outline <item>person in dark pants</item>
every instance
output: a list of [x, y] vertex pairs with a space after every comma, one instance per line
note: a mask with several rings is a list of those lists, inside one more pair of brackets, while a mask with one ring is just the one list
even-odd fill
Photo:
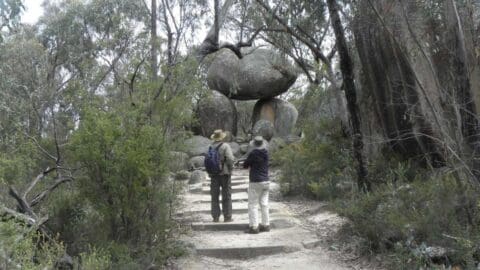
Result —
[[[246, 159], [243, 164], [244, 168], [249, 168], [248, 206], [249, 222], [249, 229], [245, 232], [252, 234], [256, 234], [260, 232], [266, 232], [270, 231], [269, 210], [268, 202], [269, 200], [269, 177], [268, 173], [269, 161], [269, 156], [266, 143], [262, 136], [256, 136], [251, 144], [253, 146]], [[258, 214], [258, 208], [259, 204], [261, 209], [261, 222], [259, 225]]]
[[[211, 214], [213, 218], [213, 222], [219, 222], [219, 218], [222, 210], [224, 218], [224, 222], [231, 222], [232, 220], [231, 180], [234, 161], [234, 157], [230, 145], [223, 142], [227, 134], [221, 130], [215, 130], [210, 139], [214, 141], [211, 146], [218, 149], [222, 167], [222, 171], [218, 174], [210, 175], [211, 181], [210, 187], [211, 201]], [[222, 209], [220, 209], [219, 201], [220, 189], [222, 193]]]

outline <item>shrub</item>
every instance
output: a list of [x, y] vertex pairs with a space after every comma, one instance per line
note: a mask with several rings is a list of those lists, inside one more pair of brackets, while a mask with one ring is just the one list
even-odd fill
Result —
[[4, 221], [0, 222], [0, 268], [5, 269], [23, 269], [27, 270], [42, 269], [51, 269], [55, 263], [64, 253], [64, 249], [62, 245], [55, 241], [43, 242], [42, 237], [38, 234], [34, 228], [19, 224], [12, 220], [10, 221]]
[[346, 191], [352, 186], [351, 177], [352, 170], [350, 167], [351, 159], [347, 140], [343, 137], [341, 127], [337, 122], [330, 120], [320, 120], [316, 125], [312, 125], [305, 130], [305, 139], [298, 143], [290, 145], [280, 150], [273, 155], [274, 162], [280, 166], [282, 170], [282, 176], [280, 180], [282, 191], [289, 195], [300, 194], [312, 196], [318, 199], [330, 199], [338, 197], [341, 193]]
[[[332, 201], [338, 213], [350, 220], [342, 231], [359, 236], [365, 240], [365, 251], [386, 252], [392, 260], [391, 269], [428, 269], [438, 263], [457, 265], [470, 269], [480, 262], [480, 212], [479, 191], [466, 182], [458, 172], [447, 172], [443, 169], [438, 171], [427, 170], [423, 165], [411, 160], [403, 160], [387, 149], [382, 152], [377, 159], [369, 161], [369, 180], [373, 183], [371, 192], [365, 193], [358, 191], [354, 181], [356, 174], [350, 150], [350, 140], [344, 137], [340, 126], [333, 120], [321, 120], [306, 126], [304, 139], [299, 143], [290, 145], [275, 154], [274, 161], [281, 167], [282, 173], [280, 181], [282, 191], [288, 195], [303, 194], [319, 199]], [[434, 256], [431, 250], [443, 250], [443, 257]]]
[[[126, 269], [134, 269], [141, 268], [141, 258], [151, 256], [156, 263], [170, 256], [156, 250], [160, 249], [169, 250], [171, 225], [170, 215], [175, 197], [174, 191], [167, 180], [167, 156], [168, 150], [159, 134], [163, 134], [161, 128], [146, 124], [135, 112], [108, 112], [91, 110], [85, 112], [80, 126], [73, 136], [71, 154], [82, 169], [79, 173], [76, 182], [77, 193], [71, 193], [72, 197], [60, 199], [65, 202], [56, 211], [59, 217], [63, 216], [65, 224], [71, 224], [70, 233], [83, 232], [84, 237], [73, 236], [71, 241], [76, 241], [77, 252], [85, 250], [87, 244], [108, 255], [112, 262], [112, 268], [129, 265]], [[91, 260], [104, 260], [105, 255]]]
[[431, 266], [434, 262], [428, 251], [434, 247], [441, 247], [447, 251], [446, 255], [450, 263], [459, 264], [470, 267], [478, 255], [478, 251], [474, 239], [480, 239], [479, 225], [480, 221], [479, 201], [477, 192], [464, 186], [451, 174], [443, 174], [427, 178], [417, 177], [412, 180], [403, 177], [398, 172], [404, 172], [407, 165], [400, 164], [398, 169], [388, 176], [385, 184], [376, 186], [375, 190], [367, 194], [358, 194], [350, 199], [338, 200], [336, 204], [338, 212], [350, 220], [352, 232], [365, 238], [368, 242], [367, 248], [380, 252], [393, 252], [395, 265], [402, 269], [414, 269]]

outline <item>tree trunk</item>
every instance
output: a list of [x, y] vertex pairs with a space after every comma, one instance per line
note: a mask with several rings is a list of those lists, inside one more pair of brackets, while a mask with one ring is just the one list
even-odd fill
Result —
[[151, 0], [151, 41], [150, 39], [151, 45], [151, 68], [153, 82], [157, 80], [158, 73], [157, 60], [158, 45], [157, 40], [157, 5], [156, 0]]
[[173, 59], [174, 57], [173, 35], [172, 28], [170, 25], [167, 14], [168, 4], [169, 6], [168, 0], [162, 0], [163, 10], [162, 8], [163, 14], [163, 18], [165, 26], [167, 33], [167, 62], [168, 66], [172, 66], [174, 61]]
[[214, 23], [207, 34], [206, 38], [203, 41], [196, 52], [196, 57], [199, 62], [203, 62], [202, 61], [207, 55], [217, 51], [219, 48], [219, 31], [223, 24], [227, 15], [228, 11], [235, 1], [231, 0], [226, 0], [220, 10], [219, 4], [219, 0], [214, 1], [215, 12], [215, 16]]
[[349, 112], [352, 128], [353, 151], [355, 159], [357, 163], [357, 182], [359, 189], [366, 192], [372, 188], [367, 178], [368, 173], [365, 159], [363, 155], [363, 138], [361, 130], [360, 121], [359, 109], [357, 104], [356, 91], [354, 80], [353, 63], [348, 50], [345, 37], [338, 10], [337, 4], [335, 0], [327, 0], [328, 8], [331, 19], [332, 26], [336, 37], [336, 43], [340, 58], [340, 64], [345, 90], [345, 94], [347, 101], [347, 108]]
[[448, 0], [445, 5], [445, 9], [447, 21], [448, 33], [451, 39], [451, 51], [453, 55], [452, 62], [452, 68], [454, 84], [454, 93], [458, 106], [460, 117], [462, 134], [473, 153], [472, 171], [476, 180], [480, 182], [480, 143], [479, 124], [477, 116], [476, 107], [471, 88], [467, 60], [467, 55], [465, 43], [465, 39], [461, 23], [455, 2], [452, 0]]

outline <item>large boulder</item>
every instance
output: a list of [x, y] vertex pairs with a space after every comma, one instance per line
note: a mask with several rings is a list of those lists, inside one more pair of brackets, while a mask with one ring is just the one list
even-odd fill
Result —
[[193, 136], [185, 141], [184, 143], [186, 152], [189, 156], [190, 157], [205, 155], [207, 154], [209, 146], [211, 145], [212, 141], [209, 139], [205, 137], [201, 136]]
[[205, 157], [206, 156], [197, 156], [190, 158], [189, 163], [189, 169], [196, 169], [204, 167]]
[[226, 49], [221, 49], [216, 55], [208, 71], [207, 80], [209, 87], [220, 92], [233, 99], [244, 100], [249, 100], [271, 98], [286, 92], [296, 79], [297, 75], [292, 65], [283, 57], [271, 50], [263, 49], [255, 49], [250, 52], [244, 54], [244, 58], [240, 59], [230, 50]]
[[174, 179], [177, 180], [186, 180], [190, 178], [191, 174], [191, 173], [186, 170], [182, 170], [177, 172], [174, 174]]
[[248, 143], [244, 143], [240, 145], [240, 151], [242, 155], [246, 154], [249, 149], [249, 145]]
[[189, 184], [196, 184], [201, 183], [205, 181], [206, 181], [207, 175], [204, 171], [198, 170], [194, 170], [191, 175], [189, 180]]
[[254, 108], [252, 119], [252, 123], [256, 123], [260, 120], [267, 120], [273, 123], [274, 129], [274, 136], [278, 137], [285, 138], [292, 134], [298, 117], [298, 112], [294, 105], [289, 102], [281, 100], [276, 98], [265, 100], [259, 100], [256, 104]]
[[240, 150], [240, 145], [238, 143], [234, 142], [230, 142], [227, 144], [229, 144], [232, 150], [233, 155], [236, 157], [240, 156], [241, 155]]
[[213, 91], [212, 95], [207, 96], [199, 101], [195, 114], [196, 118], [198, 121], [196, 127], [194, 128], [195, 132], [203, 136], [208, 137], [217, 129], [222, 129], [229, 132], [231, 134], [236, 135], [237, 131], [237, 115], [234, 103], [224, 95], [215, 91]]
[[266, 140], [268, 141], [273, 137], [274, 133], [274, 127], [271, 121], [265, 119], [261, 119], [257, 121], [256, 121], [252, 129], [253, 136], [261, 136]]

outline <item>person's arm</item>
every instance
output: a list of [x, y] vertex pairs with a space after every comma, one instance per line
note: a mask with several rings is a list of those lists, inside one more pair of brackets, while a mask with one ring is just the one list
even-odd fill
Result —
[[230, 146], [228, 144], [224, 144], [226, 145], [225, 150], [225, 165], [229, 168], [230, 172], [233, 168], [234, 162], [235, 159], [232, 151]]
[[250, 167], [252, 162], [251, 159], [252, 159], [251, 154], [252, 153], [249, 153], [246, 159], [243, 164], [243, 166], [245, 169]]

